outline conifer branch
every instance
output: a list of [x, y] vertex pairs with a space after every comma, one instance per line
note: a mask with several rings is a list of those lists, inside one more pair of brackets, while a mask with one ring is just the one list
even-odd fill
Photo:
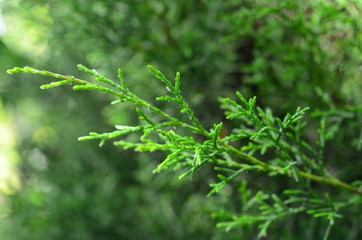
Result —
[[[171, 82], [160, 72], [151, 66], [147, 67], [153, 75], [166, 85], [167, 94], [156, 98], [157, 101], [166, 101], [176, 105], [184, 117], [174, 117], [140, 97], [128, 89], [124, 80], [123, 71], [119, 69], [118, 73], [119, 83], [105, 77], [97, 72], [82, 65], [77, 65], [80, 70], [94, 77], [94, 80], [83, 80], [73, 77], [27, 67], [8, 70], [8, 74], [19, 73], [35, 74], [60, 79], [40, 87], [45, 89], [72, 84], [75, 91], [88, 90], [103, 92], [117, 98], [110, 104], [119, 104], [125, 102], [129, 102], [133, 104], [140, 118], [144, 123], [136, 126], [116, 125], [114, 131], [103, 133], [90, 132], [88, 136], [79, 137], [79, 141], [90, 140], [99, 140], [102, 147], [108, 140], [115, 139], [128, 134], [137, 133], [142, 134], [138, 142], [132, 142], [121, 140], [114, 141], [114, 145], [141, 152], [149, 152], [160, 151], [166, 153], [167, 157], [152, 172], [157, 173], [168, 169], [185, 170], [178, 178], [182, 179], [193, 174], [206, 164], [211, 165], [218, 172], [217, 177], [220, 181], [210, 184], [211, 189], [208, 196], [218, 193], [241, 175], [247, 172], [265, 172], [269, 175], [286, 175], [292, 178], [297, 182], [304, 179], [343, 189], [361, 196], [362, 190], [331, 176], [326, 170], [321, 160], [325, 142], [332, 137], [336, 130], [327, 131], [324, 119], [321, 120], [320, 138], [317, 143], [317, 150], [301, 138], [301, 133], [305, 124], [302, 120], [304, 115], [310, 108], [297, 108], [294, 114], [287, 114], [283, 119], [275, 118], [270, 109], [264, 110], [256, 106], [256, 97], [246, 100], [240, 92], [235, 93], [240, 103], [229, 98], [221, 100], [227, 119], [240, 122], [240, 129], [234, 129], [233, 133], [228, 136], [220, 138], [223, 123], [215, 124], [212, 129], [206, 130], [181, 94], [180, 85], [180, 73], [176, 74], [175, 81]], [[233, 216], [217, 225], [227, 230], [250, 224], [257, 224], [260, 230], [259, 237], [266, 236], [267, 230], [272, 223], [288, 216], [304, 212], [316, 218], [325, 217], [329, 222], [325, 237], [327, 236], [336, 218], [340, 218], [339, 209], [354, 203], [335, 203], [327, 193], [324, 198], [317, 198], [307, 187], [298, 185], [299, 189], [284, 190], [284, 200], [275, 194], [266, 194], [259, 190], [252, 198], [244, 183], [242, 190], [243, 198], [243, 216]], [[239, 147], [234, 146], [231, 142], [238, 142], [245, 139], [249, 144]], [[161, 116], [162, 120], [154, 121], [154, 115]], [[264, 160], [262, 156], [268, 153], [269, 157]], [[188, 131], [175, 131], [176, 127]]]
[[[94, 76], [96, 81], [109, 85], [110, 87], [104, 86], [94, 82], [79, 79], [72, 76], [59, 74], [43, 70], [39, 70], [29, 67], [20, 68], [16, 67], [7, 71], [9, 74], [18, 73], [24, 73], [40, 75], [59, 79], [63, 80], [40, 86], [43, 90], [68, 84], [73, 84], [73, 90], [93, 90], [107, 93], [118, 98], [120, 102], [128, 101], [138, 106], [149, 110], [155, 114], [162, 117], [169, 122], [158, 124], [152, 122], [145, 113], [138, 108], [137, 111], [141, 118], [152, 124], [148, 127], [131, 127], [127, 126], [123, 127], [118, 127], [118, 131], [100, 134], [92, 133], [88, 136], [78, 138], [81, 141], [95, 139], [101, 139], [101, 146], [109, 139], [117, 138], [122, 135], [134, 132], [147, 132], [141, 140], [144, 141], [151, 132], [155, 131], [164, 136], [170, 137], [169, 132], [161, 131], [161, 129], [169, 126], [185, 128], [196, 134], [202, 135], [210, 139], [213, 144], [210, 149], [216, 150], [217, 154], [224, 151], [241, 159], [256, 167], [257, 170], [272, 172], [278, 174], [282, 173], [291, 176], [300, 177], [321, 183], [337, 187], [362, 195], [362, 191], [354, 187], [335, 178], [319, 176], [299, 170], [290, 169], [292, 165], [289, 165], [285, 168], [269, 164], [256, 158], [244, 151], [235, 148], [228, 144], [228, 141], [248, 137], [252, 140], [256, 140], [262, 137], [267, 137], [280, 149], [289, 157], [286, 149], [287, 145], [281, 143], [281, 138], [292, 124], [299, 121], [308, 108], [302, 109], [298, 108], [294, 115], [287, 114], [284, 120], [272, 118], [261, 120], [255, 111], [256, 99], [255, 97], [247, 101], [238, 91], [236, 94], [243, 106], [228, 98], [224, 99], [223, 103], [229, 105], [225, 108], [230, 111], [227, 115], [227, 119], [249, 119], [250, 123], [261, 129], [255, 133], [248, 133], [242, 130], [240, 135], [232, 135], [224, 139], [219, 139], [219, 135], [222, 127], [222, 123], [214, 126], [213, 132], [206, 131], [181, 94], [180, 85], [180, 73], [176, 73], [175, 84], [171, 83], [162, 73], [151, 66], [148, 67], [151, 73], [165, 84], [167, 89], [174, 97], [167, 95], [156, 98], [160, 101], [172, 101], [181, 106], [181, 112], [187, 114], [193, 124], [189, 124], [177, 118], [171, 116], [135, 94], [128, 90], [125, 83], [122, 70], [118, 70], [119, 84], [82, 65], [77, 65], [80, 70]], [[174, 152], [158, 167], [159, 171], [182, 152], [181, 145], [170, 148], [165, 145], [153, 145], [149, 141], [147, 145], [133, 145], [122, 141], [115, 144], [134, 148], [139, 151], [156, 150], [164, 150]], [[234, 168], [246, 169], [246, 165], [240, 164], [234, 161], [227, 161], [215, 160], [214, 163]], [[188, 149], [196, 151], [196, 157], [201, 164], [200, 151], [206, 147], [200, 145], [200, 147]], [[260, 116], [264, 117], [268, 116], [260, 109], [258, 109]], [[279, 126], [279, 130], [273, 126], [275, 120]], [[172, 137], [183, 138], [177, 134]], [[269, 126], [262, 122], [269, 121]], [[220, 150], [219, 145], [223, 150]]]

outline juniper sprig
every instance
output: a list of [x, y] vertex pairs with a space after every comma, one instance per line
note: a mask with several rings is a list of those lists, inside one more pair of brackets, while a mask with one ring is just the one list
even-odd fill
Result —
[[[257, 225], [260, 231], [259, 237], [266, 236], [267, 230], [273, 222], [283, 220], [288, 216], [304, 212], [316, 218], [322, 217], [328, 219], [328, 225], [325, 235], [327, 237], [336, 218], [342, 217], [338, 210], [357, 203], [362, 195], [361, 187], [346, 183], [330, 174], [325, 168], [321, 154], [327, 140], [331, 137], [335, 130], [327, 129], [325, 118], [321, 118], [321, 126], [318, 131], [320, 136], [317, 144], [313, 146], [304, 139], [302, 133], [306, 123], [303, 118], [309, 108], [297, 108], [294, 114], [287, 114], [283, 119], [273, 116], [271, 109], [262, 109], [256, 106], [256, 97], [247, 100], [240, 92], [236, 92], [237, 100], [225, 98], [221, 100], [227, 119], [238, 122], [239, 128], [232, 130], [232, 134], [223, 138], [219, 136], [223, 128], [223, 123], [218, 123], [208, 130], [199, 120], [196, 115], [182, 95], [180, 73], [176, 73], [175, 80], [171, 81], [159, 71], [148, 65], [149, 71], [166, 86], [166, 94], [155, 99], [159, 101], [167, 102], [177, 108], [182, 115], [178, 117], [173, 116], [128, 89], [121, 69], [118, 70], [118, 82], [114, 81], [82, 65], [78, 65], [79, 70], [91, 75], [95, 80], [82, 80], [75, 77], [27, 67], [8, 70], [8, 74], [23, 73], [41, 75], [57, 79], [57, 81], [42, 85], [40, 89], [48, 89], [70, 84], [75, 91], [87, 90], [102, 92], [110, 95], [115, 98], [112, 104], [119, 104], [126, 102], [133, 104], [142, 124], [134, 126], [116, 125], [113, 131], [102, 133], [90, 132], [88, 136], [79, 137], [79, 141], [92, 140], [99, 140], [102, 147], [108, 140], [114, 140], [114, 145], [141, 152], [148, 152], [159, 151], [166, 153], [167, 157], [160, 163], [154, 171], [156, 173], [169, 169], [177, 170], [182, 169], [183, 173], [179, 176], [180, 180], [195, 173], [205, 165], [212, 166], [218, 174], [219, 182], [211, 184], [210, 196], [221, 191], [225, 186], [236, 181], [242, 183], [241, 191], [243, 198], [242, 211], [241, 215], [230, 215], [217, 225], [228, 230], [237, 227], [248, 225]], [[283, 194], [273, 193], [265, 193], [260, 190], [253, 197], [243, 176], [247, 172], [258, 172], [263, 173], [268, 177], [275, 175], [283, 175], [288, 181], [290, 189], [284, 189]], [[329, 193], [321, 194], [316, 194], [310, 186], [311, 181], [356, 193], [358, 197], [345, 202], [335, 202]], [[139, 141], [118, 140], [122, 136], [133, 133], [140, 133]], [[242, 146], [238, 146], [242, 142]]]

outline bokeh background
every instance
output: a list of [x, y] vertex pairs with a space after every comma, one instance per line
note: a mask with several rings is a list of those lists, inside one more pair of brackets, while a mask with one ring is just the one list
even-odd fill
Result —
[[[0, 238], [21, 240], [62, 239], [255, 239], [258, 230], [251, 228], [237, 229], [227, 232], [214, 226], [225, 212], [238, 213], [240, 197], [237, 183], [214, 198], [206, 198], [210, 183], [215, 181], [207, 168], [191, 180], [179, 181], [177, 173], [165, 172], [156, 175], [151, 172], [163, 158], [162, 154], [141, 154], [116, 148], [110, 143], [99, 149], [97, 142], [78, 142], [77, 137], [85, 135], [90, 131], [111, 131], [115, 124], [138, 124], [136, 114], [130, 105], [109, 106], [111, 99], [102, 94], [76, 93], [66, 87], [42, 91], [38, 87], [47, 80], [41, 77], [21, 75], [8, 76], [5, 70], [18, 66], [27, 66], [88, 78], [75, 67], [79, 63], [95, 69], [111, 78], [115, 78], [119, 67], [123, 68], [128, 87], [150, 100], [164, 92], [164, 88], [147, 70], [146, 65], [150, 63], [172, 79], [177, 70], [182, 74], [182, 89], [190, 104], [206, 128], [225, 120], [217, 97], [233, 97], [236, 90], [248, 97], [258, 96], [258, 106], [271, 108], [276, 116], [283, 116], [301, 106], [317, 110], [336, 109], [331, 123], [344, 127], [327, 146], [328, 165], [347, 183], [362, 178], [362, 162], [360, 157], [362, 144], [362, 79], [362, 5], [360, 1], [287, 0], [283, 1], [251, 0], [179, 0], [3, 0], [0, 4], [2, 15], [0, 19], [0, 169]], [[271, 229], [271, 239], [321, 239], [325, 224], [301, 215]], [[362, 234], [360, 224], [362, 214], [353, 214], [354, 208], [342, 222], [340, 228], [333, 233], [332, 239], [356, 239]], [[318, 121], [308, 116], [310, 127], [305, 137], [316, 142]], [[249, 183], [257, 190], [263, 188], [262, 180]], [[227, 129], [238, 127], [231, 122], [226, 122]], [[174, 108], [166, 104], [163, 108], [172, 113]]]

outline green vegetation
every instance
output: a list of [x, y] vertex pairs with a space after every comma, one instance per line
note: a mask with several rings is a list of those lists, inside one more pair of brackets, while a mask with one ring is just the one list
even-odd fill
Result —
[[[362, 172], [360, 157], [362, 146], [362, 90], [360, 62], [362, 58], [362, 23], [359, 18], [362, 6], [358, 1], [258, 1], [198, 1], [184, 0], [176, 3], [165, 1], [91, 1], [88, 5], [78, 1], [36, 3], [52, 24], [54, 51], [50, 55], [69, 62], [57, 66], [52, 60], [45, 68], [81, 76], [65, 75], [30, 67], [15, 67], [7, 72], [33, 74], [57, 80], [40, 86], [53, 94], [49, 105], [37, 100], [35, 105], [43, 106], [55, 117], [47, 117], [46, 124], [28, 146], [30, 156], [49, 159], [49, 166], [23, 162], [23, 187], [7, 197], [10, 212], [4, 220], [8, 227], [2, 230], [4, 235], [24, 239], [133, 239], [247, 239], [266, 237], [270, 239], [355, 239], [361, 234]], [[92, 128], [97, 130], [77, 140], [96, 140], [101, 149], [91, 142], [81, 143], [62, 141], [65, 136], [74, 136], [75, 129], [85, 131]], [[97, 71], [78, 64], [80, 72], [76, 74], [72, 66], [75, 60], [96, 67]], [[92, 93], [75, 96], [66, 89], [69, 84], [76, 91], [88, 90]], [[68, 102], [73, 97], [82, 102], [75, 107]], [[25, 12], [30, 12], [25, 1], [19, 1]], [[153, 78], [139, 67], [147, 65]], [[125, 71], [112, 73], [120, 64]], [[25, 91], [12, 101], [21, 101]], [[176, 75], [173, 81], [168, 77], [177, 69]], [[66, 111], [70, 112], [68, 120], [61, 114]], [[118, 148], [136, 150], [130, 151], [118, 152]], [[55, 53], [63, 48], [67, 49], [63, 54]], [[20, 91], [17, 86], [8, 92]]]

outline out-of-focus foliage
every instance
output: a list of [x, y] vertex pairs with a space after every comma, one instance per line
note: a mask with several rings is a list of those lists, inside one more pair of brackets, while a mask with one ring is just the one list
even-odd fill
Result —
[[[210, 128], [224, 117], [217, 101], [217, 96], [231, 96], [238, 89], [248, 96], [257, 95], [260, 105], [270, 107], [279, 117], [299, 106], [310, 106], [312, 110], [321, 109], [314, 115], [324, 117], [325, 128], [320, 127], [320, 133], [330, 136], [320, 153], [330, 171], [348, 183], [362, 178], [360, 157], [361, 141], [361, 47], [362, 35], [360, 18], [362, 9], [360, 1], [266, 1], [213, 1], [193, 0], [167, 1], [147, 0], [143, 1], [57, 0], [5, 0], [3, 12], [6, 16], [9, 34], [3, 38], [6, 45], [1, 45], [1, 70], [24, 64], [73, 75], [77, 63], [88, 65], [111, 77], [115, 77], [114, 70], [120, 67], [124, 69], [131, 88], [148, 99], [164, 92], [164, 87], [142, 70], [146, 64], [156, 65], [167, 75], [176, 71], [182, 72], [186, 97], [204, 125]], [[221, 229], [216, 229], [211, 213], [218, 221], [242, 214], [248, 194], [242, 185], [239, 189], [226, 187], [217, 197], [205, 198], [209, 190], [204, 182], [215, 182], [209, 170], [202, 171], [190, 182], [180, 182], [172, 173], [152, 174], [161, 154], [137, 155], [130, 151], [122, 152], [107, 144], [99, 150], [97, 144], [79, 143], [75, 139], [91, 130], [109, 131], [109, 124], [132, 123], [138, 121], [128, 105], [105, 107], [106, 99], [100, 95], [81, 94], [77, 96], [67, 89], [55, 89], [46, 94], [38, 90], [38, 85], [28, 81], [33, 76], [27, 76], [20, 80], [1, 75], [1, 98], [7, 108], [12, 109], [19, 134], [17, 145], [21, 161], [19, 170], [23, 188], [7, 198], [7, 216], [3, 221], [3, 239], [251, 239], [257, 236], [257, 231], [247, 226], [226, 233]], [[270, 239], [320, 239], [328, 223], [314, 220], [301, 214], [287, 219], [285, 224], [269, 229]], [[345, 218], [337, 221], [339, 229], [332, 229], [331, 239], [355, 239], [362, 234], [359, 224], [362, 220], [357, 207], [344, 211]], [[262, 176], [254, 175], [244, 179], [257, 192], [269, 179]], [[306, 137], [312, 142], [316, 142], [318, 122], [311, 118]], [[285, 179], [275, 177], [275, 186], [270, 186], [270, 192], [283, 188]], [[158, 104], [168, 112], [174, 113], [174, 109], [167, 104]], [[225, 126], [231, 129], [232, 123], [226, 122]], [[341, 191], [340, 198], [349, 197]]]
[[361, 67], [357, 64], [361, 61], [362, 23], [360, 19], [362, 5], [360, 1], [281, 1], [277, 3], [273, 1], [258, 0], [249, 3], [249, 7], [237, 9], [234, 14], [227, 16], [231, 29], [229, 37], [231, 41], [238, 39], [241, 43], [244, 37], [250, 37], [254, 45], [253, 60], [250, 64], [242, 65], [240, 70], [246, 74], [245, 81], [258, 86], [259, 97], [268, 104], [277, 105], [283, 108], [290, 108], [290, 104], [285, 104], [286, 100], [308, 105], [314, 107], [320, 107], [320, 96], [315, 93], [315, 88], [318, 87], [329, 93], [338, 106], [357, 103], [361, 101]]

